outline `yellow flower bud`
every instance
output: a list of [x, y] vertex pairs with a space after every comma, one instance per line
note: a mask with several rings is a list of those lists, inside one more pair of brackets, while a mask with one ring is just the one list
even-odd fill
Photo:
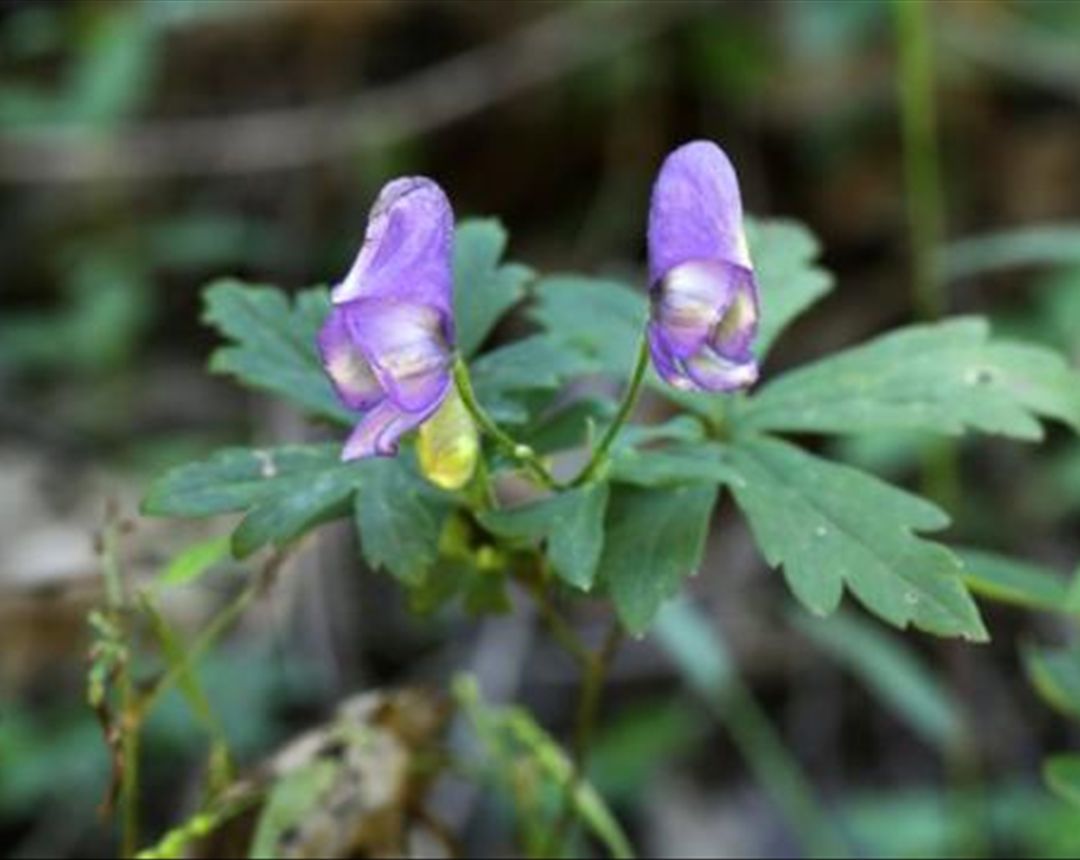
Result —
[[420, 427], [417, 451], [421, 473], [435, 485], [446, 490], [458, 490], [467, 484], [475, 471], [480, 451], [478, 432], [455, 386], [451, 386], [450, 391], [437, 411]]

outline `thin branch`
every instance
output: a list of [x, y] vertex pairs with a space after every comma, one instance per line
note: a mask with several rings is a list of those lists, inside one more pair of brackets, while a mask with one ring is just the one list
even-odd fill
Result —
[[391, 144], [448, 125], [654, 37], [698, 7], [680, 1], [649, 4], [590, 3], [574, 5], [522, 28], [502, 41], [474, 49], [403, 79], [339, 102], [214, 118], [151, 122], [117, 135], [85, 126], [28, 127], [0, 137], [0, 183], [53, 183], [251, 173], [296, 169], [341, 158], [368, 147]]

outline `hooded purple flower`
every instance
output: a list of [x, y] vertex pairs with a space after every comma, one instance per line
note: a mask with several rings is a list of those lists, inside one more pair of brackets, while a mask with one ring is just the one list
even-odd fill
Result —
[[659, 374], [670, 384], [685, 390], [732, 391], [748, 386], [757, 380], [758, 366], [750, 348], [757, 330], [759, 307], [756, 283], [743, 228], [741, 199], [735, 170], [722, 150], [712, 142], [698, 141], [681, 146], [666, 158], [653, 189], [648, 225], [651, 313], [648, 332], [652, 360]]
[[363, 246], [346, 277], [332, 292], [333, 308], [317, 339], [322, 361], [340, 399], [351, 408], [365, 413], [346, 443], [343, 453], [344, 460], [396, 454], [399, 438], [428, 419], [438, 409], [452, 386], [450, 371], [454, 338], [452, 307], [452, 271], [453, 213], [445, 194], [434, 181], [419, 177], [397, 179], [384, 187], [372, 209]]

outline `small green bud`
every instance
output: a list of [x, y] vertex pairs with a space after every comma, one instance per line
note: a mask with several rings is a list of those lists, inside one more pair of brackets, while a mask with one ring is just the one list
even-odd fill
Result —
[[421, 472], [432, 483], [443, 489], [451, 491], [461, 489], [473, 477], [479, 458], [480, 446], [478, 432], [456, 388], [451, 386], [450, 391], [437, 411], [419, 429], [417, 452]]

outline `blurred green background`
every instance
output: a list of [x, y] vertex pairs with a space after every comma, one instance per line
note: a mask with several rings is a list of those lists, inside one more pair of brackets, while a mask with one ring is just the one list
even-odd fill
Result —
[[[334, 281], [348, 268], [379, 185], [400, 173], [428, 173], [448, 189], [460, 215], [499, 215], [511, 232], [511, 255], [543, 269], [622, 273], [640, 284], [649, 183], [665, 151], [694, 136], [718, 140], [739, 167], [749, 212], [804, 220], [818, 235], [839, 288], [784, 340], [767, 373], [912, 319], [894, 9], [874, 0], [763, 2], [460, 2], [182, 0], [19, 2], [0, 8], [0, 851], [13, 856], [80, 856], [114, 849], [113, 827], [96, 813], [108, 779], [108, 758], [83, 694], [88, 608], [100, 597], [94, 539], [109, 499], [134, 516], [141, 488], [156, 470], [230, 442], [296, 440], [312, 432], [296, 415], [204, 372], [212, 337], [200, 325], [200, 286], [218, 274], [295, 288]], [[728, 506], [721, 506], [705, 571], [694, 584], [746, 686], [860, 856], [1077, 856], [1080, 813], [1044, 790], [1038, 770], [1044, 754], [1080, 744], [1080, 728], [1042, 703], [1023, 671], [1022, 646], [1068, 642], [1075, 633], [1064, 620], [1015, 608], [988, 608], [994, 643], [986, 648], [897, 636], [853, 615], [826, 627], [796, 617]], [[961, 1], [930, 3], [947, 240], [938, 256], [952, 311], [986, 313], [1001, 330], [1050, 343], [1080, 361], [1080, 3]], [[411, 620], [390, 584], [362, 568], [346, 538], [332, 535], [204, 667], [205, 683], [243, 760], [253, 764], [352, 691], [411, 681], [436, 682], [504, 642], [507, 621]], [[807, 850], [776, 798], [776, 771], [747, 765], [745, 741], [729, 735], [730, 696], [705, 707], [653, 642], [634, 643], [616, 666], [595, 774], [645, 854], [671, 856], [791, 856]], [[1039, 448], [984, 442], [963, 448], [952, 538], [988, 546], [1066, 574], [1080, 558], [1080, 446], [1061, 432]], [[146, 753], [147, 831], [160, 832], [192, 805], [203, 743], [179, 701], [168, 702], [150, 727]], [[509, 671], [518, 695], [554, 729], [566, 727], [574, 673], [548, 648], [530, 639]], [[136, 521], [125, 545], [131, 575], [151, 575], [192, 540], [212, 534], [184, 524]], [[843, 454], [904, 482], [918, 476], [911, 440], [881, 436], [844, 447]], [[228, 569], [208, 586], [179, 592], [168, 608], [181, 624], [197, 625], [230, 589]], [[491, 854], [499, 839], [473, 814], [466, 845]], [[1062, 684], [1080, 684], [1080, 666], [1065, 666]]]

